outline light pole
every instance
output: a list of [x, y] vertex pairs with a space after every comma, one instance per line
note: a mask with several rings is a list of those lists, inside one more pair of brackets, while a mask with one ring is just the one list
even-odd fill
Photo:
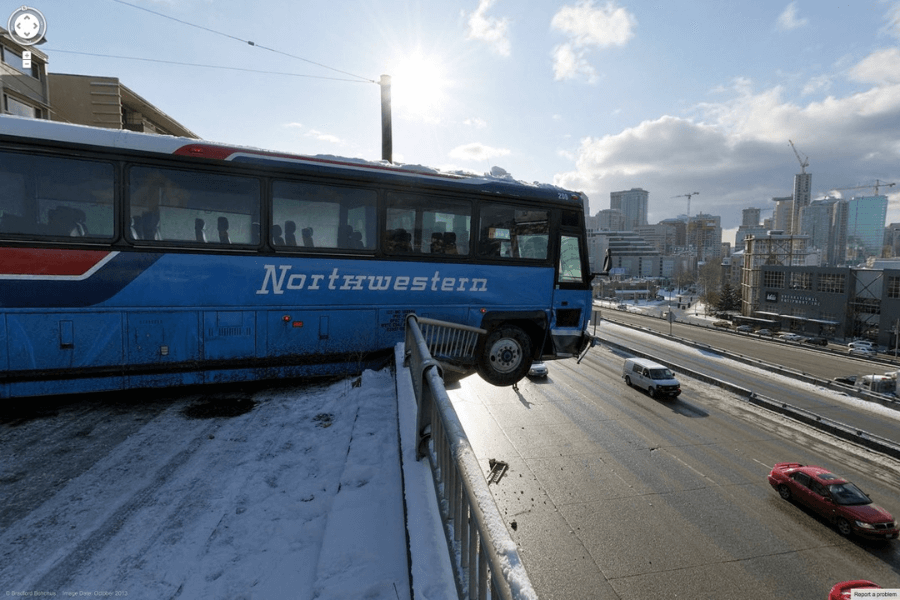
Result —
[[380, 79], [381, 95], [382, 144], [382, 159], [388, 162], [392, 162], [392, 135], [391, 104], [391, 76], [382, 74]]
[[900, 317], [895, 322], [894, 330], [893, 330], [895, 341], [895, 347], [894, 351], [895, 359], [898, 355], [898, 346], [900, 346]]

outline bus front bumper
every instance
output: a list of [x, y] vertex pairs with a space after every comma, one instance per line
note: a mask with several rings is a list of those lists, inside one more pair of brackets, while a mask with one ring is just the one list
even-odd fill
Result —
[[574, 356], [579, 356], [579, 360], [586, 351], [596, 345], [597, 339], [586, 330], [578, 331], [574, 331], [570, 329], [556, 329], [550, 331], [556, 358], [566, 358]]

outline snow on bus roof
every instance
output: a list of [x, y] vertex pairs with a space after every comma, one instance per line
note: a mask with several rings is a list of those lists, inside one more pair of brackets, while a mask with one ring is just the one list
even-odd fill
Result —
[[528, 183], [517, 179], [500, 167], [493, 167], [489, 173], [480, 174], [462, 170], [444, 171], [418, 164], [392, 163], [384, 160], [374, 161], [359, 158], [329, 155], [308, 155], [285, 153], [247, 146], [240, 146], [196, 139], [157, 134], [150, 134], [117, 129], [109, 129], [8, 115], [0, 115], [0, 134], [35, 138], [63, 142], [89, 144], [115, 148], [222, 159], [223, 160], [248, 159], [322, 164], [406, 175], [440, 178], [475, 184], [484, 183], [500, 183], [550, 191], [564, 192], [568, 197], [576, 196], [575, 192], [551, 184], [538, 182]]

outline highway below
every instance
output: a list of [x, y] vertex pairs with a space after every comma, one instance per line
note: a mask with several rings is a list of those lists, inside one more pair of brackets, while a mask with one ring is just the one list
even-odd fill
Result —
[[[739, 353], [775, 364], [779, 364], [824, 379], [829, 379], [841, 375], [869, 374], [873, 368], [877, 373], [900, 369], [900, 362], [892, 362], [873, 361], [847, 355], [846, 346], [831, 344], [826, 349], [816, 346], [784, 342], [747, 334], [739, 334], [721, 329], [702, 327], [683, 322], [670, 323], [663, 319], [635, 312], [601, 308], [601, 315], [611, 322], [629, 325], [667, 334], [671, 331], [674, 336]], [[882, 354], [879, 358], [890, 360], [890, 356]], [[691, 319], [682, 315], [678, 317]]]
[[[892, 365], [805, 345], [675, 323], [672, 335], [707, 345], [706, 349], [697, 349], [680, 346], [669, 340], [621, 326], [616, 322], [604, 322], [599, 335], [603, 341], [616, 343], [638, 352], [647, 353], [688, 369], [737, 385], [761, 395], [848, 425], [900, 444], [900, 421], [883, 415], [900, 417], [900, 406], [895, 402], [884, 402], [879, 406], [872, 403], [853, 399], [840, 392], [838, 386], [828, 389], [811, 384], [801, 385], [795, 382], [788, 386], [765, 365], [780, 365], [825, 381], [839, 375], [881, 374], [898, 368]], [[668, 333], [668, 324], [657, 319], [626, 313], [620, 322], [648, 329], [661, 325], [663, 333]], [[759, 366], [740, 367], [716, 350], [727, 351], [728, 355], [737, 354], [766, 364]], [[621, 318], [617, 311], [614, 317]]]
[[[793, 503], [782, 500], [765, 479], [773, 463], [787, 461], [821, 465], [851, 479], [891, 513], [900, 517], [900, 462], [757, 407], [713, 385], [681, 376], [683, 394], [675, 400], [656, 400], [624, 384], [620, 374], [625, 353], [603, 345], [591, 351], [579, 366], [574, 360], [551, 362], [549, 378], [520, 382], [518, 389], [493, 387], [472, 376], [449, 386], [450, 396], [486, 475], [490, 459], [507, 462], [510, 468], [491, 489], [540, 599], [585, 598], [615, 599], [680, 598], [741, 599], [752, 597], [822, 600], [837, 581], [868, 578], [887, 588], [900, 588], [900, 541], [876, 542], [842, 537], [830, 523]], [[742, 377], [753, 383], [766, 378], [783, 396], [793, 398], [809, 393], [810, 386], [755, 375], [744, 366], [708, 357], [724, 377]], [[690, 353], [658, 344], [674, 361]], [[876, 416], [890, 432], [899, 429], [896, 419]], [[599, 336], [615, 331], [625, 345], [629, 336], [603, 324]], [[833, 407], [847, 417], [860, 412], [850, 407]]]

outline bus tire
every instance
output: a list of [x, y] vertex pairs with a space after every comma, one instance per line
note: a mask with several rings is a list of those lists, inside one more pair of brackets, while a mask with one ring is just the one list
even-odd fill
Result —
[[481, 377], [491, 384], [497, 386], [509, 386], [518, 382], [526, 375], [532, 364], [532, 345], [530, 337], [520, 328], [514, 325], [505, 325], [493, 330], [487, 335], [482, 352], [477, 362], [477, 369]]

